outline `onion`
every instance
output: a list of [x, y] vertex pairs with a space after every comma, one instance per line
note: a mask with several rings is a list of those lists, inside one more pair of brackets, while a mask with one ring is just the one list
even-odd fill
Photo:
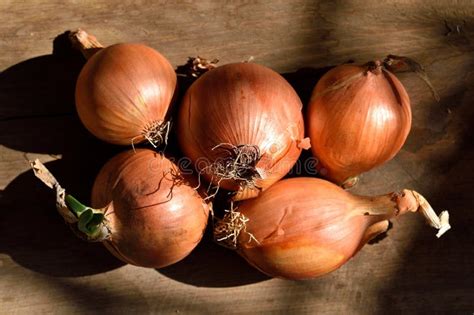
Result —
[[291, 86], [277, 73], [263, 66], [251, 63], [236, 63], [218, 67], [204, 74], [192, 84], [186, 93], [181, 105], [178, 121], [178, 137], [182, 152], [195, 163], [196, 167], [206, 178], [219, 187], [238, 192], [234, 199], [243, 199], [253, 197], [284, 176], [296, 162], [305, 143], [301, 141], [304, 135], [304, 125], [301, 111], [302, 105], [298, 96]]
[[336, 185], [322, 179], [310, 178], [293, 178], [280, 181], [254, 199], [243, 201], [237, 211], [233, 210], [217, 223], [214, 231], [216, 240], [226, 246], [237, 249], [239, 254], [245, 258], [249, 263], [266, 274], [277, 277], [292, 279], [304, 279], [317, 277], [337, 269], [358, 252], [365, 243], [388, 228], [388, 220], [405, 213], [420, 211], [432, 226], [439, 229], [438, 237], [449, 229], [449, 214], [445, 211], [438, 217], [425, 199], [415, 191], [409, 190], [376, 197], [365, 197], [353, 195]]
[[310, 99], [307, 115], [307, 129], [312, 145], [312, 154], [318, 158], [321, 174], [331, 181], [349, 187], [356, 183], [350, 179], [373, 168], [393, 158], [405, 142], [411, 126], [411, 113], [409, 97], [401, 82], [391, 73], [382, 67], [380, 61], [362, 66], [352, 65], [343, 65], [335, 67], [324, 75], [317, 84]]
[[[131, 150], [119, 154], [106, 163], [97, 176], [92, 191], [92, 208], [84, 206], [68, 193], [58, 200], [58, 210], [79, 236], [89, 241], [102, 241], [106, 248], [118, 258], [125, 262], [139, 266], [159, 268], [173, 264], [188, 255], [201, 239], [207, 224], [209, 208], [194, 188], [196, 183], [189, 182], [174, 163], [151, 150], [140, 149], [135, 152]], [[65, 191], [58, 185], [48, 185], [55, 188], [59, 195]], [[37, 174], [41, 166], [35, 170]]]
[[146, 139], [155, 147], [166, 141], [169, 125], [165, 118], [175, 93], [177, 78], [172, 66], [166, 58], [152, 48], [139, 44], [118, 44], [103, 48], [94, 38], [83, 31], [73, 32], [71, 37], [73, 42], [82, 50], [85, 56], [90, 57], [79, 76], [76, 87], [76, 105], [79, 116], [86, 128], [97, 137], [109, 143], [124, 145], [142, 142]]

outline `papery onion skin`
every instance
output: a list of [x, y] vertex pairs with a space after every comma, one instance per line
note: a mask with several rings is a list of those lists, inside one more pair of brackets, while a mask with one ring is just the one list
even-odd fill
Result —
[[107, 142], [122, 145], [128, 145], [146, 140], [144, 136], [148, 128], [163, 123], [175, 93], [177, 81], [176, 75], [169, 61], [158, 52], [150, 47], [140, 44], [117, 44], [99, 50], [91, 57], [83, 68], [79, 76], [76, 87], [76, 106], [80, 119], [88, 130], [97, 137]]
[[351, 206], [354, 202], [354, 197], [337, 186], [329, 182], [318, 179], [296, 178], [278, 182], [257, 198], [243, 202], [237, 210], [250, 219], [246, 226], [246, 231], [254, 236], [261, 243], [248, 242], [248, 233], [241, 233], [239, 240], [240, 247], [239, 252], [243, 257], [258, 269], [272, 276], [293, 279], [303, 279], [316, 277], [325, 274], [338, 268], [354, 255], [360, 244], [368, 227], [373, 223], [371, 217], [351, 215]]
[[93, 187], [92, 198], [92, 206], [96, 208], [104, 208], [111, 232], [111, 236], [109, 240], [104, 241], [105, 246], [118, 258], [128, 263], [145, 267], [161, 268], [172, 264], [182, 259], [189, 254], [202, 238], [208, 219], [209, 207], [194, 189], [195, 183], [188, 182], [186, 178], [182, 176], [177, 166], [168, 159], [151, 150], [141, 149], [135, 152], [132, 150], [121, 153], [110, 160], [102, 169], [97, 177]]
[[[256, 165], [263, 177], [256, 180], [256, 186], [264, 190], [286, 174], [295, 163], [301, 152], [298, 143], [304, 136], [304, 125], [301, 110], [302, 104], [297, 94], [285, 79], [269, 68], [252, 63], [235, 63], [218, 67], [204, 74], [189, 88], [182, 101], [178, 120], [178, 135], [180, 146], [185, 155], [191, 159], [199, 170], [220, 158], [223, 151], [211, 150], [215, 146], [226, 143], [234, 146], [243, 145], [253, 145], [259, 148], [261, 158]], [[219, 177], [209, 172], [203, 172], [204, 176], [214, 184], [226, 189], [235, 191], [241, 189], [239, 181], [230, 179], [221, 181]], [[260, 191], [254, 187], [244, 187], [240, 198], [254, 197]]]
[[[316, 85], [309, 103], [306, 120], [308, 136], [311, 140], [313, 155], [317, 157], [320, 163], [318, 167], [324, 177], [338, 184], [342, 184], [347, 180], [371, 169], [393, 158], [403, 145], [409, 133], [411, 126], [411, 111], [409, 97], [401, 82], [390, 72], [379, 67], [369, 70], [367, 66], [347, 65], [341, 65], [332, 69], [324, 75]], [[347, 85], [330, 90], [336, 84], [346, 80]]]
[[[237, 211], [246, 218], [245, 228], [240, 230], [237, 240], [236, 249], [249, 263], [264, 273], [270, 276], [296, 280], [319, 277], [336, 269], [345, 263], [359, 251], [370, 239], [387, 230], [389, 219], [408, 212], [421, 212], [432, 226], [438, 229], [438, 238], [450, 228], [448, 212], [444, 212], [438, 217], [423, 197], [414, 191], [404, 190], [400, 193], [393, 193], [381, 196], [371, 197], [357, 196], [326, 180], [302, 177], [281, 180], [260, 194], [257, 198], [243, 201], [239, 205]], [[226, 217], [216, 225], [214, 232], [219, 231]], [[225, 238], [217, 238], [215, 233], [216, 240], [222, 242]]]

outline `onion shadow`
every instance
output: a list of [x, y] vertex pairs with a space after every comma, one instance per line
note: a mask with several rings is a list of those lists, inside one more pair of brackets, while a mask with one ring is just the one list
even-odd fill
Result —
[[77, 129], [72, 127], [69, 120], [76, 117], [74, 102], [74, 93], [76, 80], [85, 61], [82, 56], [71, 48], [66, 33], [56, 37], [53, 46], [53, 54], [40, 56], [23, 61], [1, 72], [0, 77], [0, 144], [15, 150], [40, 153], [61, 154], [71, 142], [71, 134]]
[[[270, 278], [251, 266], [241, 257], [235, 251], [222, 247], [213, 241], [213, 228], [212, 217], [210, 217], [202, 239], [193, 251], [182, 260], [168, 267], [157, 269], [157, 271], [167, 277], [177, 281], [199, 287], [233, 287], [256, 283], [270, 279]], [[223, 217], [225, 209], [229, 209], [229, 204], [228, 200], [232, 193], [221, 189], [214, 199], [213, 204], [213, 211], [216, 218]]]
[[[19, 151], [54, 155], [62, 155], [62, 159], [47, 163], [48, 167], [64, 187], [82, 201], [88, 202], [93, 181], [100, 167], [113, 155], [123, 149], [99, 141], [84, 128], [76, 114], [74, 103], [74, 92], [76, 79], [85, 61], [82, 56], [71, 48], [65, 32], [54, 40], [53, 54], [29, 59], [12, 66], [0, 74], [0, 145]], [[55, 194], [34, 176], [31, 170], [18, 175], [0, 194], [0, 252], [8, 255], [21, 266], [37, 272], [53, 276], [72, 277], [95, 274], [116, 268], [124, 264], [117, 260], [100, 244], [89, 244], [78, 239], [69, 229], [55, 209]], [[28, 166], [28, 153], [24, 153], [25, 170]]]
[[[472, 227], [474, 220], [472, 187], [474, 182], [474, 146], [470, 127], [474, 122], [474, 110], [471, 103], [474, 92], [470, 89], [447, 98], [451, 104], [453, 99], [459, 99], [459, 105], [453, 113], [446, 132], [456, 136], [456, 145], [454, 150], [452, 144], [441, 141], [433, 144], [429, 143], [431, 150], [419, 150], [417, 159], [433, 163], [429, 171], [421, 180], [429, 182], [430, 203], [440, 210], [449, 209], [451, 229], [439, 239], [435, 239], [431, 233], [416, 233], [410, 245], [403, 255], [405, 262], [399, 265], [395, 276], [378, 293], [379, 306], [381, 309], [389, 304], [393, 313], [402, 313], [408, 311], [415, 313], [468, 313], [473, 311], [474, 277], [472, 271], [474, 267], [474, 233]], [[422, 149], [425, 144], [423, 138], [418, 138], [416, 145]], [[433, 138], [437, 136], [436, 129], [433, 133]], [[450, 154], [437, 154], [445, 151]]]
[[304, 67], [299, 69], [294, 72], [289, 72], [281, 74], [288, 82], [293, 88], [301, 99], [303, 106], [302, 112], [305, 113], [313, 91], [317, 83], [321, 77], [335, 66], [329, 66], [325, 67], [318, 68], [310, 67]]
[[157, 269], [158, 272], [174, 280], [199, 287], [234, 287], [256, 283], [272, 279], [251, 266], [241, 257], [235, 252], [220, 246], [213, 242], [209, 230], [205, 235], [203, 239], [193, 251], [185, 258], [181, 261], [165, 268]]
[[[0, 199], [0, 252], [9, 255], [13, 261], [26, 268], [44, 274], [57, 277], [75, 277], [100, 273], [120, 267], [124, 264], [111, 255], [102, 244], [85, 242], [76, 237], [57, 212], [55, 205], [55, 195], [53, 191], [41, 183], [34, 175], [32, 171], [27, 171], [13, 180], [2, 193]], [[91, 183], [77, 182], [73, 184], [74, 178], [78, 172], [89, 173], [87, 168], [74, 170], [69, 163], [64, 163], [61, 159], [46, 164], [47, 167], [65, 187], [71, 187], [77, 197], [83, 197], [89, 194]], [[81, 178], [95, 178], [86, 176], [81, 174]], [[78, 189], [79, 185], [82, 189]]]

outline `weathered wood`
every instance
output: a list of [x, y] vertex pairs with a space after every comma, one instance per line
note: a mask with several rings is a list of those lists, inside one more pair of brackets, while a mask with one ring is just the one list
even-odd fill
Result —
[[[474, 6], [473, 1], [432, 3], [427, 1], [268, 1], [264, 2], [222, 1], [6, 1], [0, 2], [0, 52], [0, 173], [0, 293], [0, 314], [58, 313], [263, 313], [350, 313], [363, 314], [396, 313], [473, 313], [474, 281], [473, 213], [474, 155], [471, 126], [474, 121], [473, 90], [474, 38]], [[312, 281], [298, 282], [269, 279], [253, 269], [235, 254], [206, 241], [184, 261], [159, 271], [124, 265], [112, 257], [98, 244], [85, 244], [75, 238], [55, 212], [51, 193], [34, 179], [24, 158], [42, 158], [64, 185], [86, 200], [95, 174], [105, 160], [120, 148], [105, 145], [87, 134], [74, 113], [74, 83], [83, 61], [77, 56], [60, 50], [51, 56], [53, 39], [64, 31], [81, 26], [94, 34], [105, 44], [120, 42], [143, 42], [160, 50], [176, 66], [184, 63], [188, 56], [218, 57], [222, 63], [246, 60], [251, 56], [258, 62], [285, 73], [305, 100], [320, 72], [311, 70], [295, 71], [303, 67], [321, 68], [352, 60], [362, 62], [388, 54], [407, 55], [423, 63], [442, 100], [436, 104], [424, 83], [410, 73], [400, 75], [412, 99], [414, 127], [404, 148], [393, 161], [364, 175], [355, 192], [366, 194], [384, 193], [405, 187], [415, 189], [427, 196], [436, 209], [450, 208], [453, 229], [440, 240], [435, 239], [434, 232], [413, 216], [406, 216], [395, 221], [388, 238], [373, 246], [367, 246], [349, 263], [330, 275]]]

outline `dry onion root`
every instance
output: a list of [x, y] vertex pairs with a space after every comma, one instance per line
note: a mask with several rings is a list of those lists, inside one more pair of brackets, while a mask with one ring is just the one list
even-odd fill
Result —
[[95, 37], [81, 30], [70, 33], [70, 38], [74, 46], [81, 51], [88, 60], [80, 73], [76, 86], [76, 106], [80, 119], [86, 128], [97, 137], [107, 142], [122, 145], [133, 145], [147, 140], [155, 148], [162, 144], [166, 144], [171, 125], [167, 119], [168, 110], [175, 96], [177, 77], [169, 61], [158, 52], [150, 47], [139, 44], [117, 44], [104, 48]]
[[389, 220], [408, 212], [417, 212], [423, 215], [429, 224], [438, 230], [437, 238], [450, 229], [448, 212], [444, 211], [438, 216], [423, 196], [413, 190], [404, 190], [399, 193], [391, 193], [383, 196], [367, 197], [353, 195], [336, 185], [324, 180], [312, 178], [294, 178], [279, 181], [263, 192], [259, 197], [241, 202], [237, 210], [232, 208], [224, 217], [216, 222], [214, 229], [214, 237], [217, 242], [228, 248], [234, 249], [252, 265], [270, 276], [292, 279], [305, 279], [318, 277], [337, 269], [357, 253], [367, 242], [388, 229]]
[[[257, 190], [262, 189], [257, 184], [257, 180], [262, 178], [256, 166], [261, 157], [258, 146], [252, 145], [241, 145], [235, 146], [231, 144], [225, 143], [224, 144], [220, 144], [211, 149], [214, 151], [219, 150], [222, 154], [211, 164], [200, 171], [199, 176], [200, 178], [203, 173], [211, 174], [211, 184], [216, 178], [217, 182], [215, 187], [210, 184], [207, 190], [209, 199], [213, 198], [218, 193], [220, 185], [223, 180], [232, 180], [239, 184], [239, 190], [243, 191], [249, 188]], [[212, 188], [216, 189], [211, 193]]]
[[227, 248], [236, 250], [238, 247], [238, 238], [241, 233], [246, 233], [249, 237], [248, 243], [253, 242], [259, 243], [257, 239], [250, 233], [246, 232], [246, 225], [249, 219], [235, 209], [234, 208], [233, 203], [231, 203], [231, 209], [226, 211], [226, 213], [222, 219], [217, 219], [214, 225], [214, 240], [219, 244]]

